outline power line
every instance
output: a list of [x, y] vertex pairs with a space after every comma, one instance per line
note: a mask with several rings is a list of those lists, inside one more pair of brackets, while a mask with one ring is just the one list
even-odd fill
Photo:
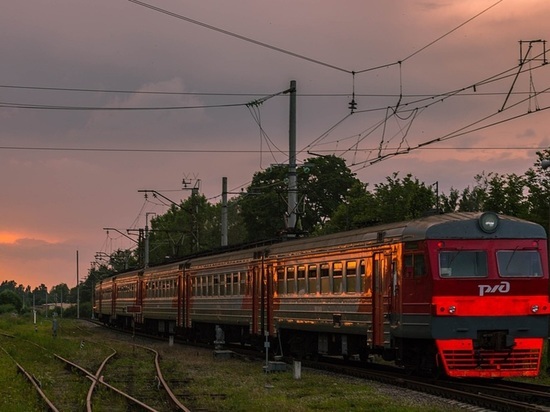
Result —
[[205, 105], [179, 106], [164, 106], [142, 107], [117, 107], [95, 106], [75, 106], [53, 105], [28, 104], [22, 103], [4, 102], [0, 102], [0, 107], [5, 108], [23, 109], [44, 110], [54, 110], [77, 111], [145, 111], [168, 110], [186, 110], [199, 109], [216, 108], [239, 107], [246, 106], [248, 103], [219, 104]]
[[[229, 153], [238, 154], [257, 154], [262, 153], [262, 150], [217, 149], [147, 149], [125, 148], [102, 148], [98, 147], [94, 148], [64, 147], [26, 146], [0, 146], [0, 150], [29, 151], [43, 151], [92, 152], [135, 153], [163, 153], [170, 154], [193, 153], [212, 154], [221, 153], [225, 154]], [[489, 146], [471, 147], [465, 146], [431, 147], [426, 147], [419, 145], [418, 149], [425, 150], [543, 150], [549, 148], [546, 146]], [[425, 143], [422, 145], [426, 145], [432, 142], [444, 141], [457, 136], [452, 135], [445, 137], [441, 137]], [[364, 148], [356, 148], [354, 151], [364, 152], [378, 150], [378, 147], [368, 147]], [[334, 150], [317, 149], [316, 152], [323, 154], [332, 154]], [[523, 116], [521, 115], [492, 124], [486, 127], [512, 120]], [[391, 150], [398, 149], [398, 147], [388, 147], [387, 150]], [[549, 107], [538, 110], [540, 111], [548, 109]], [[470, 132], [466, 132], [459, 134], [462, 135]]]
[[335, 65], [315, 59], [278, 47], [238, 34], [173, 12], [138, 0], [127, 0], [132, 3], [175, 18], [230, 36], [244, 41], [288, 55], [339, 71], [354, 75], [388, 67], [399, 64], [407, 60], [420, 53], [483, 14], [503, 1], [499, 0], [493, 4], [472, 17], [446, 33], [411, 54], [403, 59], [398, 61], [356, 71], [351, 70]]
[[[13, 89], [45, 91], [80, 92], [114, 94], [133, 94], [156, 95], [193, 96], [222, 97], [247, 97], [266, 96], [268, 93], [248, 92], [239, 93], [221, 92], [181, 92], [159, 91], [146, 91], [122, 89], [101, 89], [87, 88], [65, 87], [43, 86], [7, 85], [3, 84], [0, 88], [9, 89]], [[350, 93], [296, 93], [300, 97], [349, 97]], [[393, 98], [401, 96], [401, 94], [391, 93], [355, 93], [356, 97]], [[495, 96], [506, 95], [508, 92], [483, 92], [477, 91], [469, 93], [461, 93], [462, 96]], [[403, 94], [403, 98], [432, 98], [435, 94]], [[519, 91], [511, 94], [528, 94], [528, 91], [523, 92]], [[470, 85], [466, 90], [473, 88]]]
[[351, 74], [352, 71], [324, 62], [301, 55], [266, 43], [219, 28], [187, 17], [137, 0], [127, 0], [136, 4], [150, 9], [191, 23], [229, 36], [279, 52], [323, 66], [347, 73]]

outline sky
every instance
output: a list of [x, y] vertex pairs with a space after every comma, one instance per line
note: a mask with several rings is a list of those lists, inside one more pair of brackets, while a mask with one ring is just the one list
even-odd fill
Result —
[[550, 65], [544, 64], [550, 6], [548, 0], [348, 0], [340, 2], [324, 0], [194, 0], [6, 0], [0, 18], [0, 281], [13, 280], [25, 286], [77, 285], [97, 259], [116, 250], [135, 247], [135, 230], [145, 227], [146, 217], [165, 213], [168, 205], [150, 196], [145, 198], [143, 190], [155, 190], [176, 203], [186, 199], [194, 186], [214, 204], [221, 201], [222, 178], [226, 176], [231, 194], [246, 188], [255, 173], [288, 161], [290, 81], [297, 81], [296, 129], [298, 165], [313, 156], [333, 154], [342, 157], [359, 179], [371, 188], [396, 172], [400, 178], [410, 174], [426, 184], [438, 183], [440, 194], [474, 185], [474, 176], [483, 172], [522, 174], [536, 163], [536, 152], [549, 147]]

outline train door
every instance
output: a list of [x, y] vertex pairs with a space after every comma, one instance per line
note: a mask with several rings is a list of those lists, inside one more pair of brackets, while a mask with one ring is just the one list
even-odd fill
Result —
[[116, 282], [116, 278], [113, 278], [112, 288], [111, 297], [111, 319], [115, 319], [116, 317], [116, 306], [118, 291], [117, 283]]
[[373, 281], [372, 304], [372, 342], [374, 347], [384, 347], [385, 325], [387, 322], [387, 318], [391, 297], [391, 288], [389, 287], [391, 283], [391, 254], [375, 253], [373, 257]]
[[260, 316], [261, 299], [261, 271], [259, 266], [255, 266], [250, 269], [252, 277], [252, 286], [251, 290], [252, 298], [252, 323], [250, 333], [253, 335], [258, 335], [261, 326], [260, 324], [261, 314]]
[[272, 315], [271, 299], [270, 298], [272, 285], [270, 281], [271, 274], [273, 270], [272, 266], [263, 265], [263, 258], [261, 263], [252, 267], [252, 321], [251, 334], [263, 336], [266, 332], [270, 332]]
[[184, 320], [185, 318], [185, 302], [186, 300], [184, 294], [184, 284], [183, 279], [185, 270], [181, 268], [178, 272], [176, 283], [177, 291], [177, 328], [184, 328], [186, 325]]
[[182, 310], [182, 317], [184, 325], [189, 331], [192, 326], [191, 317], [190, 315], [191, 311], [191, 286], [191, 275], [190, 271], [184, 269], [181, 279], [181, 288]]

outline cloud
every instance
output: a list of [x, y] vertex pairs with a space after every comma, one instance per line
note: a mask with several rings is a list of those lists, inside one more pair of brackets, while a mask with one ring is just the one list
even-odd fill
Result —
[[[472, 185], [474, 175], [486, 171], [523, 173], [536, 161], [535, 148], [549, 146], [547, 113], [534, 108], [549, 106], [548, 94], [531, 95], [548, 87], [548, 65], [520, 75], [514, 85], [520, 40], [545, 39], [550, 3], [544, 0], [427, 1], [390, 2], [351, 0], [335, 7], [333, 1], [317, 0], [264, 2], [235, 0], [230, 3], [207, 0], [185, 4], [178, 0], [164, 0], [159, 7], [290, 52], [295, 56], [245, 41], [126, 2], [94, 2], [75, 0], [52, 2], [13, 2], [3, 9], [3, 23], [0, 27], [4, 85], [59, 87], [70, 90], [42, 90], [34, 88], [1, 88], [0, 103], [13, 103], [120, 109], [130, 107], [185, 106], [244, 103], [287, 89], [291, 80], [298, 80], [297, 136], [300, 162], [311, 156], [307, 150], [341, 154], [369, 187], [398, 171], [402, 177], [409, 172], [425, 183], [439, 181], [440, 191]], [[246, 107], [162, 111], [1, 109], [0, 170], [2, 230], [17, 235], [0, 244], [0, 260], [17, 276], [33, 275], [38, 283], [56, 284], [63, 275], [73, 285], [74, 251], [79, 248], [83, 265], [94, 259], [95, 252], [119, 246], [118, 240], [106, 237], [103, 227], [129, 228], [143, 225], [145, 212], [163, 213], [163, 207], [145, 201], [139, 189], [167, 189], [176, 201], [189, 195], [180, 189], [183, 176], [201, 178], [201, 190], [209, 199], [219, 200], [222, 176], [228, 176], [230, 190], [238, 191], [260, 168], [287, 161], [289, 117], [288, 95], [280, 95], [261, 104], [259, 126]], [[433, 140], [428, 146], [370, 165], [380, 149], [413, 147]], [[359, 109], [350, 117], [348, 106], [354, 92]], [[497, 82], [478, 82], [512, 69]], [[470, 21], [473, 16], [495, 3], [495, 7]], [[443, 93], [455, 90], [461, 92], [446, 99]], [[499, 112], [509, 91], [507, 109]], [[79, 151], [74, 148], [101, 149], [97, 151]], [[124, 89], [138, 93], [113, 93]], [[392, 115], [398, 101], [400, 111]], [[182, 94], [153, 94], [159, 91]], [[61, 148], [55, 151], [36, 148]]]

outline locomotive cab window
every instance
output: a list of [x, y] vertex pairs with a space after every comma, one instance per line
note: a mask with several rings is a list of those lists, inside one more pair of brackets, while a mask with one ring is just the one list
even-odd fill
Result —
[[502, 277], [542, 277], [543, 273], [540, 255], [537, 250], [500, 250], [496, 252], [499, 275]]
[[458, 250], [454, 250], [450, 251], [441, 251], [439, 254], [439, 264], [440, 276], [443, 278], [470, 277], [487, 277], [488, 275], [487, 253], [484, 251]]

